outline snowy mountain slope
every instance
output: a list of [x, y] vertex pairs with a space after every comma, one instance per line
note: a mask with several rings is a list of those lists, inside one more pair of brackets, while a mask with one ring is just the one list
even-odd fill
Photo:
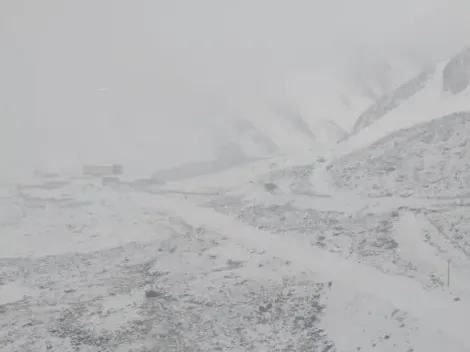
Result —
[[367, 127], [384, 116], [392, 110], [398, 107], [405, 101], [411, 98], [422, 90], [434, 74], [434, 69], [428, 69], [418, 75], [387, 95], [380, 97], [376, 103], [360, 115], [353, 127], [352, 134], [356, 134], [361, 130]]
[[365, 146], [376, 141], [394, 131], [460, 111], [470, 110], [470, 90], [469, 86], [470, 78], [470, 48], [466, 48], [449, 60], [423, 72], [391, 93], [380, 98], [377, 103], [373, 105], [359, 116], [348, 138], [339, 145], [337, 153], [340, 155]]
[[[234, 131], [236, 135], [236, 140], [240, 140], [240, 146], [245, 155], [252, 157], [260, 157], [273, 154], [278, 152], [278, 147], [270, 137], [261, 131], [252, 123], [248, 120], [243, 119], [234, 121]], [[216, 152], [219, 159], [224, 159], [226, 156], [222, 153], [217, 153], [217, 149]]]
[[303, 88], [309, 95], [300, 101], [294, 99], [284, 104], [274, 103], [270, 106], [245, 114], [244, 120], [248, 120], [267, 139], [271, 140], [280, 154], [291, 154], [301, 152], [328, 148], [343, 138], [350, 125], [350, 121], [368, 106], [375, 101], [370, 98], [364, 96], [357, 87], [341, 80], [335, 81], [334, 79], [324, 80], [314, 77], [312, 79], [315, 85]]
[[[391, 92], [404, 82], [418, 73], [423, 67], [417, 67], [408, 60], [403, 58], [384, 55], [383, 53], [367, 51], [363, 48], [356, 48], [349, 53], [348, 63], [333, 72], [303, 72], [299, 75], [295, 75], [287, 82], [287, 98], [286, 105], [305, 118], [306, 122], [315, 124], [316, 119], [331, 121], [346, 131], [350, 131], [357, 117], [380, 97]], [[282, 102], [284, 99], [278, 99], [276, 103]]]
[[381, 97], [390, 93], [408, 79], [416, 74], [416, 67], [408, 60], [397, 57], [391, 57], [383, 53], [372, 53], [364, 48], [360, 48], [350, 62], [348, 72], [351, 83], [355, 85], [364, 96], [369, 98], [373, 101], [378, 101]]
[[234, 118], [236, 119], [229, 119], [226, 123], [218, 122], [215, 128], [210, 131], [210, 139], [214, 148], [215, 158], [220, 161], [232, 159], [234, 155], [245, 158], [256, 158], [274, 154], [279, 152], [279, 148], [269, 135], [265, 131], [261, 130], [249, 119]]
[[377, 100], [379, 96], [388, 93], [417, 71], [402, 60], [395, 60], [394, 65], [370, 53], [361, 53], [348, 67], [333, 73], [303, 72], [290, 75], [285, 84], [285, 91], [281, 92], [265, 101], [261, 97], [244, 106], [233, 109], [226, 107], [219, 107], [219, 112], [215, 103], [211, 115], [219, 117], [209, 125], [207, 134], [214, 145], [215, 150], [228, 144], [236, 145], [241, 152], [248, 157], [260, 157], [301, 152], [328, 148], [346, 136], [346, 131], [350, 130], [355, 118]]
[[[249, 166], [260, 159], [268, 159], [274, 155], [280, 155], [308, 150], [315, 146], [315, 149], [322, 149], [338, 140], [345, 133], [333, 123], [328, 121], [321, 121], [322, 127], [318, 126], [318, 130], [323, 131], [322, 135], [315, 136], [306, 125], [302, 126], [298, 125], [306, 122], [300, 117], [295, 121], [279, 118], [275, 122], [276, 127], [274, 133], [272, 128], [268, 131], [261, 125], [256, 126], [249, 120], [240, 119], [232, 121], [233, 130], [227, 131], [223, 129], [217, 131], [212, 139], [214, 150], [214, 160], [188, 163], [175, 167], [154, 172], [155, 177], [167, 181], [175, 181], [183, 179], [194, 179], [205, 175], [218, 174], [227, 170], [232, 170], [244, 164]], [[274, 135], [275, 139], [271, 139]]]
[[291, 128], [296, 132], [306, 136], [313, 142], [312, 146], [325, 147], [335, 143], [346, 136], [346, 131], [340, 127], [333, 121], [323, 118], [307, 118], [291, 109], [284, 108], [276, 110], [279, 117]]
[[468, 149], [470, 130], [470, 112], [461, 112], [420, 124], [407, 129], [398, 131], [368, 147], [358, 150], [335, 161], [327, 168], [336, 187], [347, 189], [366, 196], [392, 196], [447, 197], [466, 197], [470, 190], [470, 156]]

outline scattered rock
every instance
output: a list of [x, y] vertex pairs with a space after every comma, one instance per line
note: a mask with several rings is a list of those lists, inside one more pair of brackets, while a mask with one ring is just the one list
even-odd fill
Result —
[[269, 303], [265, 306], [260, 305], [259, 307], [259, 311], [263, 313], [269, 311], [272, 307], [272, 303]]
[[272, 183], [265, 183], [264, 186], [265, 190], [271, 193], [277, 190], [278, 188], [276, 184]]
[[230, 259], [227, 260], [227, 265], [228, 265], [232, 268], [240, 268], [242, 266], [243, 262], [241, 261], [234, 260]]
[[161, 293], [158, 292], [154, 290], [147, 290], [145, 293], [145, 297], [148, 298], [155, 298], [161, 296]]

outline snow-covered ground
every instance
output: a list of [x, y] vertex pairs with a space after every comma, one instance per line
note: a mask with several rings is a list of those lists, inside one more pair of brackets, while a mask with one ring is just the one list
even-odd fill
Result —
[[[234, 238], [227, 238], [225, 232], [188, 223], [184, 212], [174, 214], [161, 206], [171, 199], [169, 195], [155, 197], [129, 188], [113, 189], [99, 189], [98, 185], [76, 184], [72, 183], [59, 190], [49, 190], [49, 198], [31, 191], [26, 198], [24, 192], [15, 199], [21, 203], [22, 216], [2, 223], [2, 247], [0, 263], [0, 351], [163, 351], [272, 350], [281, 349], [306, 350], [314, 345], [325, 349], [330, 343], [320, 324], [324, 309], [323, 294], [329, 290], [328, 283], [310, 272], [299, 270], [272, 253], [264, 253]], [[59, 202], [59, 193], [68, 194], [74, 191], [77, 199]]]
[[[465, 112], [433, 117], [418, 109], [420, 126], [415, 119], [407, 126], [398, 124], [356, 144], [362, 133], [390, 120], [387, 114], [363, 120], [356, 134], [332, 149], [320, 148], [295, 154], [266, 158], [186, 180], [163, 183], [126, 180], [108, 183], [69, 175], [40, 177], [28, 183], [0, 187], [0, 352], [24, 351], [102, 352], [207, 351], [432, 352], [466, 352], [470, 350], [470, 242], [467, 235], [470, 225], [467, 144], [470, 116]], [[461, 80], [447, 82], [444, 77], [449, 75], [449, 63], [442, 69], [447, 94], [454, 94], [452, 106], [465, 89]], [[293, 135], [274, 125], [286, 144]], [[422, 91], [432, 87], [430, 77]]]
[[[306, 154], [295, 157], [271, 158], [220, 173], [163, 185], [103, 184], [93, 180], [73, 179], [22, 186], [2, 192], [0, 271], [0, 350], [7, 351], [355, 351], [469, 351], [470, 342], [466, 328], [470, 322], [470, 286], [467, 281], [469, 270], [465, 236], [461, 235], [470, 222], [465, 203], [449, 199], [402, 198], [398, 197], [370, 198], [336, 188], [326, 169], [329, 155]], [[451, 259], [451, 286], [447, 287], [448, 259]]]

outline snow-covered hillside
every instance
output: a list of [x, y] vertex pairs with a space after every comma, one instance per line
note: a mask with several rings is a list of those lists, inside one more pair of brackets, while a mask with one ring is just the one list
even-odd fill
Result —
[[384, 96], [359, 116], [348, 139], [341, 144], [338, 154], [343, 154], [350, 151], [370, 144], [396, 130], [408, 127], [456, 112], [470, 110], [470, 48], [466, 48], [449, 60], [424, 71], [392, 92]]
[[383, 53], [372, 53], [364, 48], [360, 48], [349, 64], [348, 75], [351, 83], [355, 85], [362, 94], [374, 101], [378, 100], [383, 96], [392, 92], [410, 78], [414, 76], [419, 69], [408, 60], [401, 59], [397, 57], [391, 57]]
[[321, 118], [304, 116], [291, 110], [277, 109], [270, 113], [265, 113], [235, 120], [227, 126], [228, 132], [222, 130], [216, 131], [217, 135], [213, 143], [216, 160], [228, 162], [236, 157], [248, 159], [259, 158], [285, 154], [293, 154], [310, 150], [324, 150], [332, 146], [345, 136], [346, 132], [332, 121]]
[[[465, 305], [470, 293], [470, 285], [466, 278], [469, 274], [470, 264], [466, 253], [467, 241], [461, 234], [470, 222], [470, 218], [465, 215], [469, 205], [454, 199], [440, 200], [426, 200], [412, 197], [406, 198], [393, 197], [373, 198], [356, 196], [324, 184], [329, 179], [324, 167], [328, 160], [312, 154], [310, 159], [316, 162], [300, 162], [296, 165], [287, 165], [280, 160], [271, 160], [268, 167], [244, 171], [252, 176], [249, 182], [240, 177], [238, 182], [224, 182], [224, 176], [220, 174], [219, 183], [215, 176], [199, 179], [198, 183], [188, 182], [179, 185], [184, 192], [184, 196], [205, 206], [236, 218], [242, 222], [274, 236], [261, 246], [268, 252], [272, 242], [280, 241], [279, 255], [301, 258], [298, 251], [288, 245], [292, 241], [303, 247], [310, 256], [319, 260], [311, 269], [318, 272], [328, 271], [327, 277], [332, 278], [335, 268], [341, 270], [361, 287], [369, 282], [374, 286], [385, 285], [379, 279], [371, 276], [363, 283], [355, 270], [348, 275], [346, 268], [339, 269], [342, 259], [346, 260], [345, 265], [352, 266], [359, 263], [399, 282], [394, 283], [393, 287], [408, 297], [403, 301], [425, 302], [439, 292], [455, 303]], [[383, 327], [388, 318], [377, 318], [385, 308], [384, 302], [366, 303], [363, 307], [368, 313], [365, 321], [359, 320], [360, 300], [349, 303], [347, 309], [338, 307], [338, 311], [351, 312], [351, 319], [359, 321], [360, 334], [368, 335], [369, 324], [373, 323]], [[407, 348], [426, 351], [439, 351], [438, 347], [425, 343], [416, 331], [430, 327], [437, 323], [436, 315], [427, 318], [409, 307], [403, 310], [417, 319], [417, 330], [409, 330], [406, 334], [414, 339]], [[349, 351], [358, 334], [348, 318], [343, 328], [325, 329], [338, 351]], [[410, 298], [410, 292], [404, 282], [409, 279], [423, 288], [423, 297], [416, 300]], [[402, 351], [404, 342], [395, 342], [381, 348], [386, 351]], [[195, 190], [210, 187], [219, 191], [205, 196], [197, 195]], [[452, 274], [451, 288], [447, 288], [448, 260], [451, 260]], [[323, 257], [324, 253], [331, 253], [336, 260], [331, 264]], [[361, 346], [361, 350], [370, 351], [377, 347], [373, 343]], [[453, 315], [453, 309], [447, 306], [438, 312]], [[255, 238], [259, 236], [244, 228], [242, 233]], [[395, 295], [389, 302], [393, 305], [400, 306]], [[347, 285], [342, 287], [347, 295], [351, 287]], [[322, 321], [326, 324], [329, 317], [325, 316]], [[334, 307], [327, 304], [326, 311]], [[377, 293], [367, 298], [373, 300]], [[450, 213], [455, 214], [450, 221]], [[210, 221], [206, 217], [201, 222]], [[407, 278], [403, 283], [400, 278]], [[379, 341], [386, 341], [384, 336]]]
[[394, 133], [370, 146], [358, 150], [335, 161], [328, 168], [335, 185], [367, 196], [392, 196], [447, 197], [467, 197], [470, 193], [470, 155], [469, 151], [470, 129], [470, 112], [461, 112], [420, 124]]

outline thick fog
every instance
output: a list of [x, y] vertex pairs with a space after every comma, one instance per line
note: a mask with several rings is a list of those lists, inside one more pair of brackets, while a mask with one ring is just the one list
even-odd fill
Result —
[[[264, 116], [267, 120], [276, 106], [286, 104], [306, 114], [315, 114], [316, 105], [350, 75], [351, 63], [366, 57], [371, 60], [383, 59], [409, 73], [446, 57], [470, 43], [470, 2], [466, 0], [406, 0], [204, 1], [51, 0], [34, 1], [20, 0], [1, 0], [0, 5], [0, 155], [3, 176], [25, 172], [35, 167], [54, 170], [79, 168], [83, 163], [122, 163], [132, 168], [151, 171], [194, 160], [207, 160], [213, 158], [213, 139], [221, 139], [230, 119]], [[333, 116], [345, 129], [351, 125], [351, 116]]]

